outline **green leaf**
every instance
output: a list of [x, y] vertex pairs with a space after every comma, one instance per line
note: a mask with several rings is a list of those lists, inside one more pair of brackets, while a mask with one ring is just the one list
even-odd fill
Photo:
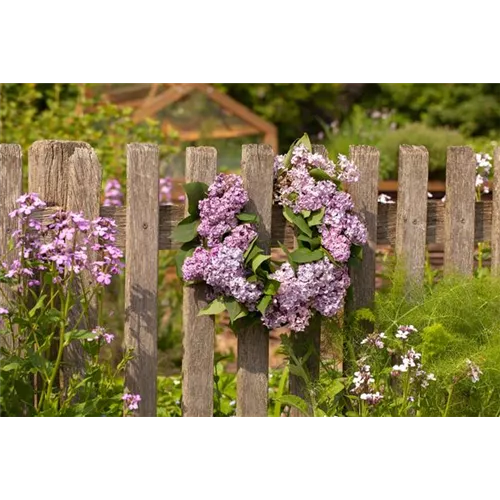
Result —
[[184, 262], [186, 258], [192, 256], [193, 253], [198, 244], [195, 240], [182, 245], [180, 249], [177, 252], [174, 259], [175, 261], [176, 269], [178, 277], [182, 280], [183, 279], [182, 268]]
[[286, 206], [283, 209], [283, 214], [286, 219], [300, 229], [304, 233], [308, 236], [312, 238], [312, 232], [309, 226], [305, 220], [302, 215], [294, 213], [290, 207]]
[[265, 295], [269, 295], [271, 296], [275, 295], [278, 291], [281, 284], [280, 282], [276, 280], [271, 279], [266, 282], [266, 283], [263, 291]]
[[258, 268], [266, 261], [270, 259], [272, 257], [269, 255], [257, 255], [252, 261], [252, 270], [255, 274], [256, 273]]
[[262, 249], [258, 246], [254, 245], [248, 254], [244, 261], [245, 265], [254, 260], [259, 255], [264, 253]]
[[324, 253], [319, 249], [313, 251], [303, 247], [297, 249], [291, 253], [291, 257], [293, 261], [299, 264], [303, 263], [307, 263], [317, 261], [324, 257]]
[[312, 212], [312, 214], [309, 220], [308, 221], [308, 225], [311, 227], [319, 225], [322, 223], [325, 212], [325, 208], [323, 206], [322, 208], [316, 211]]
[[309, 173], [315, 180], [320, 181], [324, 181], [328, 180], [334, 182], [334, 179], [323, 170], [318, 168], [314, 168], [309, 171]]
[[206, 198], [208, 192], [208, 188], [207, 184], [200, 182], [192, 182], [184, 185], [184, 190], [186, 193], [188, 200], [188, 213], [193, 216], [198, 216], [198, 205], [200, 200]]
[[236, 216], [237, 218], [238, 219], [244, 222], [253, 223], [258, 223], [259, 221], [259, 216], [255, 214], [242, 212]]
[[300, 145], [304, 145], [311, 153], [312, 151], [312, 147], [310, 139], [307, 133], [304, 133], [302, 137], [297, 141], [297, 146]]
[[278, 242], [278, 244], [287, 257], [287, 259], [290, 264], [295, 271], [297, 270], [297, 266], [295, 262], [293, 260], [291, 254], [287, 248], [288, 247], [284, 246], [281, 242]]
[[43, 307], [45, 300], [45, 299], [47, 296], [48, 295], [44, 294], [40, 296], [37, 302], [33, 308], [29, 311], [29, 317], [32, 318], [34, 318], [33, 317], [37, 311]]
[[250, 243], [246, 251], [244, 252], [243, 257], [246, 263], [247, 260], [247, 257], [253, 249], [255, 245], [258, 238], [257, 235]]
[[297, 237], [297, 240], [309, 243], [311, 250], [314, 250], [320, 247], [321, 243], [321, 238], [319, 237], [311, 238], [303, 234], [302, 234]]
[[311, 214], [311, 211], [309, 210], [302, 210], [301, 213], [303, 216], [303, 217], [307, 219]]
[[176, 241], [181, 243], [185, 243], [190, 242], [195, 239], [198, 235], [197, 230], [200, 220], [196, 217], [198, 216], [190, 215], [182, 220], [175, 228], [172, 233], [172, 238]]
[[226, 308], [226, 306], [222, 298], [217, 298], [214, 300], [204, 308], [199, 311], [198, 316], [207, 315], [214, 315], [222, 313]]
[[306, 416], [309, 415], [307, 402], [297, 396], [288, 394], [290, 395], [283, 395], [275, 399], [282, 404], [287, 405], [293, 407], [297, 409]]
[[66, 342], [70, 342], [72, 340], [86, 340], [93, 339], [97, 336], [93, 333], [86, 330], [72, 330], [65, 333], [65, 338]]
[[245, 306], [236, 301], [234, 298], [226, 298], [224, 302], [229, 314], [231, 322], [232, 323], [237, 320], [242, 318], [248, 314], [248, 311]]
[[263, 315], [264, 315], [267, 308], [271, 302], [273, 298], [271, 295], [264, 295], [264, 297], [258, 302], [257, 306], [257, 310]]
[[3, 371], [11, 371], [16, 369], [20, 367], [21, 366], [19, 362], [13, 362], [1, 367], [2, 372]]

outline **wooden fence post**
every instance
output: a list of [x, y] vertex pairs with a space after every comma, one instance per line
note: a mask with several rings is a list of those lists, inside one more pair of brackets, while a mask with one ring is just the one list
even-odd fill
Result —
[[[78, 212], [82, 211], [85, 217], [91, 220], [99, 216], [101, 181], [102, 170], [94, 150], [87, 143], [81, 142], [44, 140], [33, 143], [29, 150], [29, 191], [36, 193], [50, 206], [57, 206], [64, 210]], [[80, 342], [74, 342], [66, 348], [64, 360], [67, 367], [65, 377], [74, 370], [82, 372], [84, 368], [84, 352]], [[90, 324], [85, 326], [89, 328], [96, 326], [97, 316], [96, 307], [91, 307], [89, 312], [90, 318]], [[77, 311], [73, 310], [74, 318], [78, 315]], [[81, 279], [89, 279], [85, 274]]]
[[[308, 326], [304, 332], [291, 332], [291, 338], [294, 354], [299, 358], [305, 357], [310, 349], [311, 352], [305, 364], [306, 370], [311, 381], [315, 381], [319, 378], [320, 366], [321, 332], [321, 316], [317, 313], [312, 316]], [[290, 394], [306, 399], [306, 392], [305, 382], [302, 378], [290, 373], [289, 378], [289, 388]], [[326, 149], [323, 145], [313, 145], [313, 152], [328, 158], [328, 153]], [[296, 408], [291, 408], [290, 413], [290, 417], [304, 417], [303, 413]]]
[[402, 145], [399, 150], [398, 194], [397, 203], [396, 239], [395, 252], [398, 260], [405, 270], [409, 287], [413, 283], [420, 286], [423, 282], [425, 267], [426, 234], [427, 222], [427, 203], [428, 165], [429, 155], [427, 149], [422, 146], [412, 146]]
[[[5, 262], [10, 263], [13, 259], [13, 255], [8, 255], [8, 243], [14, 228], [9, 213], [16, 208], [16, 201], [22, 193], [22, 151], [20, 145], [10, 144], [0, 144], [0, 254], [1, 262]], [[13, 339], [3, 337], [4, 340], [11, 348]], [[9, 287], [0, 284], [4, 293], [9, 293]], [[0, 306], [7, 307], [3, 302], [3, 294], [0, 294]]]
[[[211, 417], [213, 413], [213, 389], [215, 328], [213, 316], [198, 316], [198, 312], [208, 304], [206, 297], [206, 286], [201, 283], [189, 286], [185, 286], [183, 292], [183, 326], [184, 334], [183, 341], [184, 353], [182, 363], [182, 382], [183, 394], [182, 403], [183, 417]], [[215, 148], [209, 147], [189, 147], [186, 151], [186, 182], [204, 182], [209, 185], [213, 182], [217, 172], [217, 152]]]
[[127, 389], [132, 393], [142, 395], [137, 416], [156, 416], [157, 344], [158, 320], [157, 315], [159, 216], [159, 146], [148, 144], [128, 144], [127, 149], [127, 188], [126, 225], [125, 314], [124, 334], [126, 347], [133, 349], [133, 358], [126, 367], [125, 382]]
[[494, 177], [492, 189], [493, 201], [492, 216], [491, 239], [491, 266], [492, 274], [499, 276], [500, 274], [500, 147], [496, 147], [494, 151]]
[[361, 215], [367, 228], [368, 236], [368, 242], [363, 248], [363, 257], [361, 263], [349, 270], [353, 291], [352, 298], [347, 305], [348, 312], [361, 308], [372, 307], [375, 291], [376, 261], [375, 263], [377, 238], [378, 192], [379, 152], [374, 146], [350, 146], [350, 160], [359, 168], [360, 178], [358, 182], [350, 184], [348, 190], [351, 195], [356, 212]]
[[[269, 332], [262, 324], [258, 324], [241, 331], [238, 335], [237, 360], [237, 416], [267, 417], [269, 357]], [[258, 243], [266, 254], [270, 252], [273, 193], [273, 167], [274, 155], [271, 145], [244, 145], [242, 149], [242, 175], [245, 187], [248, 192], [250, 201], [247, 205], [247, 211], [258, 214], [260, 220], [258, 230]]]
[[475, 180], [476, 170], [474, 152], [470, 147], [449, 147], [447, 151], [445, 216], [444, 225], [445, 234], [444, 251], [444, 275], [456, 272], [466, 275], [472, 275], [474, 262], [475, 192]]

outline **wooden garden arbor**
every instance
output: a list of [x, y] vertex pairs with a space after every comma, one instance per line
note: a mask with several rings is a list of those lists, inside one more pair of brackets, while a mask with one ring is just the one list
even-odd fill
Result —
[[104, 90], [106, 96], [115, 104], [131, 106], [134, 110], [134, 118], [137, 122], [147, 118], [154, 118], [160, 121], [165, 132], [176, 131], [180, 140], [187, 142], [210, 139], [228, 139], [258, 135], [263, 143], [271, 145], [274, 151], [278, 152], [278, 135], [276, 126], [257, 115], [247, 107], [208, 84], [190, 83], [171, 84], [167, 83], [156, 83], [154, 84], [113, 84]]

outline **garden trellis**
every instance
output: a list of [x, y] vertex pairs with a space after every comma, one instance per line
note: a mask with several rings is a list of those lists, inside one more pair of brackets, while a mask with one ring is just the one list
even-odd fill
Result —
[[[101, 190], [101, 167], [93, 149], [87, 143], [64, 141], [38, 141], [31, 146], [28, 157], [29, 169], [28, 190], [39, 194], [48, 204], [47, 214], [59, 209], [82, 211], [87, 218], [101, 216], [114, 218], [118, 226], [118, 246], [125, 251], [125, 345], [134, 349], [135, 358], [127, 366], [126, 384], [130, 391], [142, 394], [139, 416], [154, 416], [156, 411], [158, 251], [178, 248], [171, 238], [172, 230], [185, 214], [182, 206], [159, 206], [158, 199], [159, 158], [157, 146], [148, 144], [130, 144], [127, 151], [127, 202], [125, 207], [100, 206]], [[426, 244], [444, 243], [444, 272], [471, 275], [474, 267], [474, 250], [476, 242], [491, 241], [491, 265], [493, 273], [500, 274], [500, 182], [495, 175], [492, 201], [476, 201], [475, 185], [476, 167], [474, 152], [468, 147], [448, 147], [446, 171], [446, 202], [427, 199], [429, 154], [422, 146], [400, 146], [398, 195], [396, 204], [377, 204], [379, 151], [372, 146], [351, 146], [350, 156], [360, 171], [360, 181], [349, 187], [357, 211], [361, 213], [368, 228], [369, 242], [365, 245], [361, 264], [350, 270], [354, 294], [346, 307], [351, 310], [372, 305], [375, 289], [375, 253], [377, 244], [391, 244], [412, 281], [423, 282]], [[188, 416], [211, 416], [213, 411], [213, 373], [215, 326], [212, 316], [198, 316], [198, 311], [205, 305], [203, 285], [195, 285], [184, 289], [183, 415]], [[289, 248], [294, 247], [294, 234], [282, 215], [281, 208], [272, 204], [274, 151], [267, 145], [245, 145], [242, 151], [242, 176], [250, 197], [249, 210], [260, 215], [259, 234], [260, 245], [266, 251], [282, 242]], [[269, 334], [260, 324], [238, 334], [237, 415], [242, 416], [267, 416], [269, 348]], [[22, 194], [22, 156], [20, 146], [2, 144], [0, 148], [0, 254], [6, 254], [12, 223], [8, 215], [15, 207], [15, 200]], [[186, 150], [186, 181], [212, 182], [217, 172], [217, 151], [210, 147], [195, 147]], [[312, 344], [315, 352], [308, 360], [308, 368], [314, 378], [319, 372], [320, 320], [312, 321], [306, 332], [293, 334], [298, 356]], [[81, 364], [82, 354], [76, 343], [65, 362], [76, 368]], [[290, 392], [301, 396], [302, 386], [298, 378], [291, 376]], [[500, 147], [494, 153], [495, 172], [500, 169]], [[315, 151], [326, 155], [324, 146], [315, 146]]]

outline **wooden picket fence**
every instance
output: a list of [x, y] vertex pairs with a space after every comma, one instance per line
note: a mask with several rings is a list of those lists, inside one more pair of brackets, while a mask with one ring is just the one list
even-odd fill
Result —
[[[47, 203], [51, 212], [58, 208], [83, 212], [89, 218], [100, 216], [115, 218], [118, 228], [118, 246], [125, 251], [125, 345], [134, 349], [135, 356], [127, 369], [125, 382], [130, 392], [142, 394], [139, 416], [156, 416], [158, 251], [178, 247], [171, 239], [172, 229], [184, 216], [184, 208], [177, 206], [158, 206], [159, 155], [157, 146], [146, 144], [130, 144], [127, 149], [127, 202], [125, 207], [101, 207], [101, 167], [93, 149], [87, 143], [63, 141], [38, 141], [31, 146], [28, 157], [29, 169], [29, 191], [38, 193]], [[362, 264], [350, 270], [354, 296], [347, 305], [350, 310], [371, 305], [375, 291], [375, 252], [377, 243], [394, 245], [396, 255], [407, 269], [409, 279], [419, 282], [423, 281], [426, 243], [444, 243], [444, 273], [460, 272], [469, 276], [473, 271], [475, 242], [491, 241], [491, 270], [498, 274], [500, 270], [500, 175], [495, 175], [492, 201], [477, 202], [475, 198], [475, 153], [468, 147], [450, 147], [447, 154], [446, 177], [446, 202], [427, 199], [429, 154], [422, 146], [401, 146], [399, 153], [399, 177], [397, 205], [378, 204], [378, 177], [379, 151], [372, 146], [351, 146], [350, 156], [360, 169], [360, 181], [349, 188], [357, 210], [362, 214], [368, 228], [369, 242], [364, 248]], [[213, 317], [198, 315], [198, 311], [206, 305], [203, 284], [184, 289], [183, 386], [183, 416], [211, 416], [213, 412], [213, 372], [215, 327]], [[267, 145], [244, 145], [242, 152], [241, 172], [250, 198], [248, 210], [260, 215], [259, 238], [264, 251], [276, 247], [279, 241], [291, 248], [294, 244], [293, 231], [281, 216], [281, 208], [272, 204], [274, 151]], [[269, 335], [264, 326], [255, 326], [239, 333], [237, 353], [237, 415], [242, 416], [266, 416], [268, 395]], [[0, 255], [6, 252], [12, 225], [8, 215], [22, 191], [22, 156], [20, 146], [2, 144], [0, 148]], [[212, 182], [217, 172], [217, 151], [210, 147], [193, 147], [186, 150], [186, 181]], [[305, 333], [293, 335], [298, 353], [312, 342], [316, 353], [308, 359], [308, 367], [313, 377], [318, 376], [321, 321], [315, 320]], [[299, 380], [291, 376], [290, 392], [300, 395], [303, 389]], [[500, 147], [494, 153], [495, 172], [500, 173]], [[78, 364], [81, 354], [76, 348], [67, 359]], [[315, 146], [316, 151], [326, 155], [324, 146]]]

